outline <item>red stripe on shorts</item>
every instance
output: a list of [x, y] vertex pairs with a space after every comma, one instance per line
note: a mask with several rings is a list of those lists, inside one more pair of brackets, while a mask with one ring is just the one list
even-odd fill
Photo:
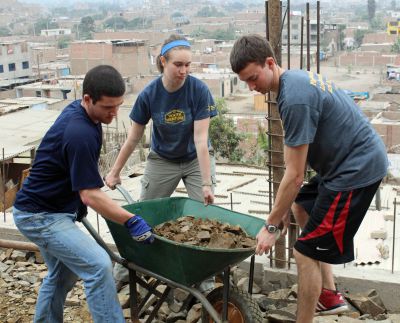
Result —
[[352, 196], [352, 191], [351, 191], [345, 205], [341, 211], [337, 220], [335, 224], [333, 224], [334, 215], [339, 201], [341, 196], [341, 192], [338, 193], [330, 207], [326, 215], [320, 225], [314, 230], [310, 232], [303, 237], [298, 238], [298, 240], [307, 240], [322, 236], [332, 231], [334, 237], [338, 247], [341, 254], [343, 254], [343, 239], [346, 223], [348, 217], [350, 204]]
[[307, 240], [315, 238], [324, 235], [329, 232], [332, 231], [333, 225], [333, 218], [339, 201], [341, 196], [341, 192], [339, 192], [330, 207], [328, 211], [321, 224], [313, 231], [309, 233], [303, 237], [301, 237], [297, 240]]
[[340, 214], [334, 226], [333, 234], [341, 254], [343, 254], [343, 238], [347, 219], [349, 212], [349, 208], [352, 196], [352, 191], [351, 191], [345, 205]]

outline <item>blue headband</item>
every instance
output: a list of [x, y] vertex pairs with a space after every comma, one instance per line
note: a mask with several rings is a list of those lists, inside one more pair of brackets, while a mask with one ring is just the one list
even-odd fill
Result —
[[168, 43], [163, 46], [161, 50], [161, 55], [164, 56], [170, 49], [175, 48], [173, 47], [184, 46], [190, 48], [190, 44], [188, 41], [184, 40], [175, 40], [173, 41]]

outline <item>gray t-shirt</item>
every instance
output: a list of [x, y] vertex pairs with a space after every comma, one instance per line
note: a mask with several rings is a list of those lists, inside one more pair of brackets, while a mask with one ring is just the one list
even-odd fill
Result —
[[294, 147], [305, 144], [310, 144], [307, 159], [309, 164], [321, 177], [327, 188], [336, 191], [342, 191], [365, 187], [374, 183], [381, 179], [386, 175], [388, 163], [385, 147], [381, 139], [370, 124], [368, 120], [351, 98], [331, 82], [319, 74], [298, 70], [284, 71], [280, 78], [280, 86], [278, 98], [279, 113], [283, 122], [285, 145]]

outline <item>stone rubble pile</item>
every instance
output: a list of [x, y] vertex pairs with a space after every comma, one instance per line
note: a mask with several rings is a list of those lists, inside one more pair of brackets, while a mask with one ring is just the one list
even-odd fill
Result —
[[188, 215], [179, 218], [175, 220], [168, 221], [156, 226], [153, 231], [159, 235], [173, 241], [190, 245], [199, 246], [218, 249], [222, 248], [226, 249], [255, 247], [256, 243], [255, 239], [247, 235], [239, 225], [232, 225], [214, 220], [198, 218]]
[[[32, 322], [33, 318], [35, 305], [41, 281], [45, 277], [47, 270], [40, 253], [28, 252], [9, 249], [0, 249], [0, 323], [23, 323]], [[265, 322], [275, 322], [282, 323], [295, 322], [297, 287], [296, 283], [287, 288], [282, 288], [279, 282], [274, 282], [260, 286], [254, 283], [252, 296], [259, 306], [264, 315]], [[388, 314], [383, 303], [375, 290], [371, 290], [361, 294], [344, 295], [349, 303], [351, 310], [344, 315], [319, 316], [314, 319], [314, 323], [328, 323], [339, 322], [344, 323], [363, 322], [400, 323], [400, 314]], [[195, 303], [190, 308], [184, 309], [185, 301], [189, 295], [184, 291], [175, 288], [167, 301], [162, 304], [153, 322], [158, 323], [165, 322], [190, 323], [201, 322], [202, 304]], [[64, 313], [64, 322], [83, 323], [92, 322], [86, 303], [82, 282], [79, 281], [67, 297]], [[233, 268], [231, 280], [239, 290], [247, 291], [249, 280], [247, 271], [240, 268]], [[118, 294], [127, 322], [130, 322], [129, 295], [129, 285], [120, 286]], [[149, 316], [157, 300], [155, 296], [151, 296], [145, 306], [144, 313], [141, 318], [142, 323]], [[146, 290], [138, 288], [139, 298], [145, 298]], [[166, 285], [158, 285], [157, 290], [161, 292], [165, 290]], [[148, 278], [149, 282], [155, 278]], [[216, 287], [222, 285], [217, 282]]]

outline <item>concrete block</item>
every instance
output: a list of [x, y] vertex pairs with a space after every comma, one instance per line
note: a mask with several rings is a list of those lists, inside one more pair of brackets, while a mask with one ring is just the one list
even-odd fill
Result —
[[371, 238], [374, 239], [381, 239], [385, 240], [387, 237], [387, 231], [382, 229], [380, 230], [376, 230], [371, 232]]
[[384, 214], [384, 220], [387, 221], [394, 221], [394, 215], [393, 213], [391, 214]]

